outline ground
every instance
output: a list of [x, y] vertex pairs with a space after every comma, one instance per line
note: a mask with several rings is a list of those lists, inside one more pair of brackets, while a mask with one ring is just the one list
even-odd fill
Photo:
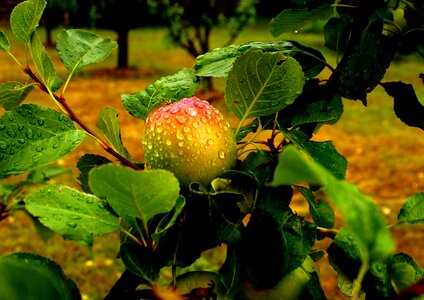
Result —
[[[370, 196], [380, 208], [389, 225], [395, 222], [398, 211], [407, 197], [424, 190], [424, 133], [421, 129], [407, 127], [394, 116], [392, 99], [386, 96], [382, 88], [378, 86], [368, 98], [368, 107], [364, 107], [360, 102], [345, 100], [345, 115], [336, 125], [323, 127], [313, 139], [320, 140], [333, 140], [338, 151], [348, 159], [349, 163], [346, 180], [359, 186], [362, 192]], [[135, 159], [141, 161], [143, 156], [140, 140], [143, 125], [142, 121], [131, 116], [126, 112], [120, 100], [120, 95], [140, 91], [161, 76], [172, 74], [183, 67], [192, 67], [193, 59], [182, 51], [178, 50], [163, 42], [163, 30], [158, 33], [157, 29], [148, 29], [144, 31], [135, 31], [130, 35], [131, 57], [134, 64], [132, 69], [116, 71], [113, 68], [115, 61], [113, 56], [99, 67], [92, 67], [76, 76], [69, 86], [66, 96], [70, 104], [85, 123], [94, 129], [97, 116], [103, 106], [114, 106], [119, 112], [123, 141]], [[85, 299], [102, 299], [107, 291], [119, 276], [123, 269], [121, 263], [116, 258], [120, 240], [116, 233], [97, 238], [91, 250], [57, 236], [45, 244], [36, 234], [29, 219], [21, 213], [0, 223], [0, 228], [4, 231], [0, 245], [0, 254], [21, 251], [35, 252], [53, 259], [62, 265], [66, 274], [77, 282]], [[397, 243], [397, 251], [405, 252], [413, 256], [420, 265], [424, 266], [424, 257], [421, 247], [424, 236], [423, 225], [403, 225], [390, 228]], [[418, 86], [417, 94], [423, 101], [424, 87], [417, 76], [424, 68], [423, 60], [412, 57], [396, 61], [383, 81], [401, 80]], [[93, 140], [87, 138], [80, 147], [59, 161], [59, 164], [73, 168], [78, 158], [88, 152], [108, 156]], [[320, 263], [324, 287], [329, 299], [343, 299], [336, 290], [335, 274], [324, 257]], [[0, 82], [11, 80], [23, 81], [23, 76], [4, 53], [0, 53]], [[46, 106], [55, 107], [45, 94], [37, 91], [32, 94], [31, 101]], [[214, 93], [212, 103], [220, 109], [229, 117], [232, 123], [236, 122], [226, 108], [219, 93]], [[68, 174], [55, 180], [57, 183], [78, 186], [74, 176]], [[299, 200], [293, 205], [299, 214], [309, 215], [304, 203]], [[262, 31], [257, 31], [255, 37], [242, 36], [239, 42], [254, 39], [270, 38]], [[314, 45], [317, 43], [314, 37], [303, 37]], [[67, 71], [62, 67], [57, 70], [64, 77]], [[327, 247], [328, 241], [318, 243], [318, 247]], [[216, 84], [218, 91], [222, 86], [222, 82], [217, 80]], [[109, 31], [104, 34], [114, 36]], [[19, 54], [22, 59], [23, 50]], [[56, 57], [55, 62], [60, 63]]]

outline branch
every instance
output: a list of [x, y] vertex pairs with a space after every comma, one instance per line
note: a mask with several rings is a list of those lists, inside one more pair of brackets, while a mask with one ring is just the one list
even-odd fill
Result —
[[23, 69], [26, 74], [33, 80], [37, 83], [40, 89], [45, 92], [52, 95], [52, 96], [57, 103], [72, 121], [76, 123], [86, 132], [90, 135], [101, 145], [104, 150], [119, 160], [122, 164], [135, 170], [142, 170], [142, 168], [138, 166], [124, 157], [113, 149], [109, 144], [105, 142], [78, 117], [73, 110], [69, 105], [64, 97], [58, 95], [51, 92], [45, 85], [34, 73], [29, 67]]

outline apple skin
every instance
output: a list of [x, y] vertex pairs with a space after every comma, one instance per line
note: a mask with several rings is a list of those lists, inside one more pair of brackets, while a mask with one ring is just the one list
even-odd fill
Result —
[[230, 169], [235, 165], [237, 152], [235, 136], [229, 124], [220, 112], [206, 101], [201, 100], [192, 96], [159, 108], [147, 117], [142, 140], [147, 169], [166, 169], [174, 173], [182, 186], [188, 186], [192, 181], [207, 185], [224, 171]]
[[308, 256], [305, 260], [302, 265], [293, 271], [281, 280], [276, 286], [271, 289], [259, 290], [256, 289], [253, 284], [247, 281], [244, 282], [243, 296], [242, 299], [247, 300], [301, 300], [300, 297], [303, 291], [306, 287], [311, 277], [310, 274], [317, 271], [314, 261]]

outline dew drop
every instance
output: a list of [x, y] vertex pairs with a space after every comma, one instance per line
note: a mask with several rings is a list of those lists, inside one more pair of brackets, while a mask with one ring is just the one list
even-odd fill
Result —
[[156, 130], [156, 132], [160, 134], [162, 131], [163, 133], [163, 127], [159, 126], [161, 127], [157, 127]]
[[202, 115], [201, 120], [203, 123], [207, 123], [208, 121], [206, 117], [203, 116]]
[[57, 144], [53, 144], [52, 147], [54, 149], [56, 149], [60, 146]]
[[43, 126], [45, 122], [44, 119], [39, 119], [38, 118], [37, 123], [39, 126]]
[[225, 156], [225, 152], [221, 150], [221, 151], [218, 152], [218, 156], [220, 159], [224, 159], [226, 155]]
[[179, 115], [177, 116], [176, 117], [177, 121], [181, 124], [183, 124], [187, 122], [187, 118], [184, 116]]
[[99, 209], [105, 209], [106, 208], [104, 204], [101, 202], [100, 201], [97, 205]]
[[82, 217], [77, 215], [74, 215], [69, 218], [73, 220], [78, 220], [82, 219]]
[[147, 146], [147, 147], [150, 151], [153, 147], [152, 143], [148, 143]]
[[171, 146], [172, 145], [172, 141], [168, 139], [168, 141], [167, 139], [165, 143], [167, 146]]
[[72, 229], [74, 229], [78, 226], [77, 225], [76, 223], [70, 223], [72, 222], [68, 223], [67, 222], [67, 226]]
[[154, 151], [153, 156], [155, 157], [159, 157], [159, 152], [158, 151]]
[[182, 132], [178, 130], [176, 134], [177, 139], [182, 140], [184, 139], [184, 136]]
[[17, 134], [16, 133], [15, 131], [11, 130], [7, 130], [6, 134], [11, 138], [15, 138]]
[[190, 131], [190, 127], [186, 126], [185, 127], [184, 125], [183, 130], [185, 133], [189, 133]]
[[188, 107], [185, 111], [187, 111], [185, 112], [191, 116], [196, 116], [198, 113], [197, 109], [196, 109], [192, 107]]
[[18, 141], [17, 139], [18, 143], [23, 144], [25, 144], [26, 141], [23, 139], [18, 139]]
[[8, 143], [4, 141], [0, 141], [0, 148], [1, 150], [5, 150], [9, 148], [9, 144]]
[[94, 202], [94, 200], [90, 198], [89, 197], [86, 201], [87, 204], [93, 204]]
[[3, 124], [0, 125], [0, 130], [3, 130], [7, 127]]
[[208, 145], [213, 145], [214, 143], [212, 139], [210, 139], [207, 141]]
[[179, 147], [183, 147], [184, 146], [184, 142], [182, 141], [178, 141], [178, 145]]
[[187, 140], [191, 141], [192, 139], [193, 141], [193, 135], [191, 134], [187, 134], [186, 138], [187, 136]]
[[196, 122], [193, 122], [192, 125], [193, 128], [198, 128], [199, 126], [200, 125]]
[[18, 124], [18, 130], [21, 131], [24, 129], [24, 125], [20, 124], [19, 126]]
[[45, 149], [41, 146], [37, 146], [36, 149], [37, 152], [41, 152]]
[[170, 111], [170, 112], [174, 114], [180, 111], [179, 107], [177, 106], [175, 106], [171, 108]]

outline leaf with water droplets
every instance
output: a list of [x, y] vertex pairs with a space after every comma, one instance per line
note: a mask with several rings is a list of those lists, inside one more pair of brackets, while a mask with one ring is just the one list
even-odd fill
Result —
[[68, 118], [57, 111], [52, 109], [46, 108], [33, 104], [24, 104], [5, 113], [0, 119], [0, 174], [18, 174], [36, 167], [53, 162], [75, 149], [80, 143], [85, 136], [84, 131], [76, 129], [74, 125]]
[[118, 121], [118, 111], [111, 107], [105, 107], [100, 112], [97, 120], [96, 127], [101, 131], [103, 135], [111, 145], [115, 151], [130, 161], [134, 161], [130, 154], [124, 146], [122, 142], [119, 122]]
[[301, 94], [305, 79], [300, 65], [294, 58], [284, 56], [281, 52], [271, 53], [264, 53], [261, 51], [251, 50], [240, 55], [235, 62], [233, 67], [228, 76], [225, 91], [225, 100], [230, 110], [240, 119], [244, 119], [248, 117], [266, 116], [277, 112], [292, 103]]
[[89, 185], [94, 194], [100, 197], [105, 198], [117, 214], [129, 222], [133, 222], [134, 218], [139, 218], [145, 223], [154, 216], [161, 213], [166, 213], [172, 210], [176, 203], [180, 190], [178, 181], [171, 172], [164, 170], [151, 170], [141, 172], [117, 165], [107, 164], [94, 169], [89, 173]]
[[116, 42], [107, 38], [102, 38], [93, 33], [79, 29], [64, 30], [58, 37], [57, 42], [57, 48], [59, 56], [68, 70], [73, 73], [90, 64], [98, 63], [106, 59], [117, 46]]
[[35, 87], [32, 85], [24, 85], [18, 82], [6, 82], [0, 84], [0, 106], [7, 110], [19, 106], [25, 99], [28, 95]]
[[119, 229], [119, 219], [104, 207], [102, 200], [92, 195], [83, 193], [67, 187], [56, 185], [44, 187], [26, 197], [24, 201], [27, 209], [33, 216], [38, 218], [43, 225], [60, 234], [65, 238], [79, 242], [87, 246], [91, 246], [94, 237], [106, 234]]
[[158, 105], [166, 101], [173, 102], [178, 101], [184, 98], [190, 97], [194, 95], [199, 83], [199, 81], [193, 70], [187, 69], [183, 69], [176, 74], [160, 78], [154, 83], [148, 86], [145, 90], [132, 94], [125, 94], [120, 97], [124, 105], [130, 114], [138, 118], [145, 120], [147, 117], [150, 111]]
[[17, 5], [13, 10], [11, 14], [10, 21], [11, 28], [16, 37], [23, 43], [27, 43], [38, 26], [43, 12], [47, 4], [45, 0], [27, 0]]

